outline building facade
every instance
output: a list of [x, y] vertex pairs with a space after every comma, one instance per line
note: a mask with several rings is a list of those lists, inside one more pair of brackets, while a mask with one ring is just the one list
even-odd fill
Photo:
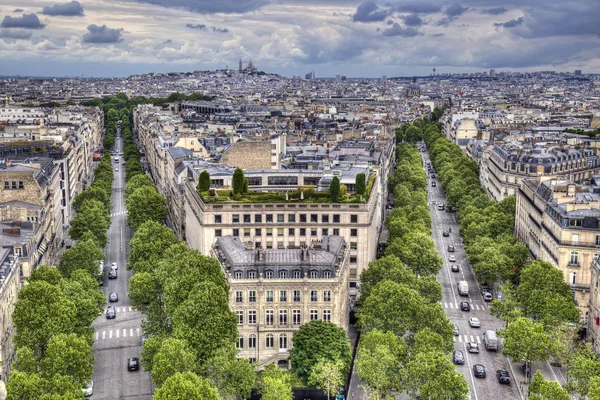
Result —
[[591, 342], [592, 348], [599, 357], [600, 355], [600, 260], [599, 256], [595, 256], [591, 264], [591, 286], [589, 308], [589, 315], [587, 329], [588, 327], [588, 337]]
[[298, 249], [248, 249], [239, 237], [231, 236], [218, 237], [210, 254], [219, 260], [229, 285], [229, 302], [231, 310], [237, 315], [239, 336], [237, 343], [240, 358], [248, 358], [262, 368], [270, 363], [285, 364], [288, 356], [288, 352], [293, 346], [293, 334], [303, 324], [316, 319], [333, 323], [347, 330], [349, 321], [349, 295], [348, 291], [349, 269], [349, 245], [341, 236], [326, 236]]

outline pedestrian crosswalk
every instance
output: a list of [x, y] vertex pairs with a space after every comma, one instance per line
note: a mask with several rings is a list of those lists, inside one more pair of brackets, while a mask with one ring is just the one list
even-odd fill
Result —
[[141, 333], [140, 328], [121, 328], [117, 329], [112, 329], [101, 331], [95, 331], [95, 341], [104, 340], [109, 340], [115, 338], [140, 337]]
[[[438, 302], [446, 309], [460, 309], [460, 307], [458, 303], [448, 302]], [[486, 304], [475, 304], [471, 303], [470, 305], [472, 310], [484, 310], [489, 309], [489, 304], [485, 303]]]
[[479, 336], [468, 335], [464, 334], [466, 335], [462, 335], [454, 336], [454, 341], [469, 343], [470, 342], [476, 342], [477, 344], [481, 344], [481, 340]]
[[123, 211], [121, 211], [109, 214], [112, 216], [110, 217], [121, 215], [126, 215], [127, 213], [127, 211], [125, 210]]
[[[115, 307], [116, 312], [119, 313], [130, 312], [137, 311], [130, 307]], [[107, 310], [105, 308], [104, 312], [106, 315]]]

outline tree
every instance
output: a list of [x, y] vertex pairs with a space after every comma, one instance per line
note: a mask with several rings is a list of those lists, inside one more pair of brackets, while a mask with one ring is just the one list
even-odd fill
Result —
[[262, 395], [261, 400], [293, 400], [293, 395], [290, 375], [273, 364], [268, 364], [261, 374], [260, 379], [260, 391]]
[[392, 395], [392, 392], [401, 390], [401, 385], [402, 375], [407, 353], [407, 347], [403, 338], [399, 338], [392, 332], [385, 332], [375, 329], [361, 336], [360, 343], [357, 354], [356, 363], [356, 370], [361, 380], [365, 382], [368, 387], [373, 399], [377, 400], [386, 398]]
[[197, 191], [200, 193], [207, 191], [210, 189], [210, 176], [207, 170], [204, 170], [200, 175], [197, 187]]
[[179, 242], [171, 230], [167, 227], [155, 221], [146, 221], [138, 227], [129, 243], [130, 248], [129, 253], [129, 262], [127, 267], [135, 272], [154, 272], [158, 263], [163, 257], [164, 252], [170, 247]]
[[76, 311], [73, 304], [62, 292], [59, 287], [43, 281], [36, 281], [28, 284], [20, 291], [12, 317], [16, 332], [14, 342], [17, 347], [28, 346], [39, 360], [44, 357], [48, 343], [53, 336], [63, 333], [70, 334], [76, 321], [75, 319]]
[[397, 242], [402, 245], [397, 249], [400, 254], [396, 254], [416, 275], [436, 275], [443, 266], [443, 261], [435, 248], [434, 243], [429, 235], [421, 232], [410, 233], [404, 236]]
[[207, 379], [202, 378], [191, 372], [181, 373], [177, 372], [166, 380], [162, 386], [157, 389], [152, 400], [172, 400], [176, 399], [197, 400], [220, 400], [217, 389], [210, 385]]
[[453, 348], [452, 342], [445, 341], [443, 337], [440, 335], [431, 331], [430, 329], [426, 327], [420, 330], [414, 335], [410, 344], [410, 352], [413, 354], [420, 352], [436, 351], [444, 353], [449, 353]]
[[39, 399], [42, 395], [44, 391], [43, 387], [44, 383], [42, 378], [38, 374], [22, 372], [17, 370], [13, 370], [10, 375], [8, 383], [6, 387], [8, 396], [7, 395], [7, 400], [18, 400]]
[[297, 373], [300, 378], [308, 379], [313, 366], [320, 360], [327, 361], [341, 361], [342, 369], [342, 374], [347, 374], [349, 370], [351, 359], [350, 343], [345, 330], [331, 323], [318, 320], [314, 320], [301, 326], [299, 330], [294, 332], [293, 339], [294, 346], [290, 351], [290, 359], [293, 371]]
[[[84, 283], [73, 279], [60, 281], [60, 287], [64, 295], [70, 300], [74, 307], [75, 311], [75, 321], [77, 321], [73, 328], [73, 333], [83, 336], [91, 336], [94, 330], [90, 327], [92, 323], [102, 311], [107, 301], [101, 291], [97, 290], [97, 281], [92, 278], [96, 286], [93, 288], [85, 287]], [[87, 274], [84, 270], [78, 270], [73, 273], [74, 277], [81, 273]], [[91, 278], [88, 273], [86, 277]]]
[[504, 343], [503, 354], [508, 357], [512, 358], [514, 362], [524, 362], [529, 363], [541, 360], [545, 361], [555, 352], [556, 344], [545, 330], [543, 325], [524, 317], [519, 317], [509, 324], [507, 328], [501, 332], [501, 336], [504, 336]]
[[589, 393], [589, 388], [591, 380], [594, 377], [600, 376], [600, 360], [588, 345], [580, 349], [575, 356], [573, 356], [568, 365], [568, 372], [569, 382], [567, 386], [570, 391], [574, 394], [577, 393], [583, 398], [587, 397]]
[[545, 380], [541, 372], [537, 370], [534, 376], [529, 387], [529, 399], [534, 400], [570, 400], [570, 396], [566, 389], [562, 388], [558, 382]]
[[136, 230], [140, 225], [147, 221], [154, 221], [159, 223], [163, 223], [167, 220], [168, 211], [166, 201], [164, 197], [158, 193], [156, 189], [152, 187], [145, 186], [135, 190], [126, 200], [126, 205], [128, 212], [128, 223], [132, 229]]
[[37, 281], [45, 281], [53, 285], [58, 285], [63, 278], [60, 272], [55, 268], [51, 268], [47, 266], [42, 264], [37, 268], [33, 270], [29, 279], [29, 283]]
[[192, 371], [196, 357], [194, 353], [189, 347], [185, 340], [170, 338], [163, 341], [159, 350], [154, 356], [152, 362], [153, 367], [151, 373], [152, 379], [159, 388], [168, 378], [176, 373], [182, 373]]
[[58, 269], [65, 278], [69, 278], [74, 271], [82, 269], [94, 276], [98, 274], [100, 262], [106, 258], [95, 240], [91, 239], [84, 240], [79, 241], [77, 245], [66, 250], [61, 257], [58, 267]]
[[72, 204], [75, 211], [79, 212], [82, 205], [88, 200], [95, 200], [100, 202], [104, 205], [107, 210], [110, 210], [112, 206], [109, 195], [104, 190], [97, 186], [92, 186], [77, 195], [74, 199]]
[[139, 174], [130, 178], [127, 183], [125, 188], [124, 195], [127, 199], [136, 189], [147, 186], [150, 187], [154, 187], [154, 184], [152, 180], [149, 175], [143, 174]]
[[339, 390], [344, 386], [344, 375], [342, 371], [344, 367], [340, 360], [332, 361], [320, 360], [313, 366], [308, 379], [308, 383], [316, 388], [324, 391], [328, 399], [339, 394]]
[[600, 400], [600, 376], [595, 376], [590, 379], [590, 380], [588, 388], [589, 388], [589, 400]]
[[75, 240], [80, 240], [85, 232], [89, 231], [92, 232], [97, 242], [100, 247], [105, 247], [108, 241], [107, 232], [110, 221], [110, 216], [104, 204], [97, 200], [89, 199], [82, 204], [79, 211], [75, 217], [71, 222], [71, 227], [69, 230], [70, 237]]
[[248, 179], [244, 179], [243, 192], [243, 193], [247, 193], [249, 189], [249, 183]]
[[243, 170], [240, 168], [236, 168], [233, 174], [232, 181], [232, 188], [234, 195], [237, 194], [243, 194], [244, 187], [244, 183], [245, 179]]
[[46, 351], [45, 356], [40, 362], [40, 373], [43, 378], [50, 379], [56, 375], [62, 375], [71, 377], [78, 383], [79, 387], [84, 387], [91, 378], [93, 371], [94, 357], [91, 353], [91, 349], [87, 340], [74, 334], [60, 334], [52, 337], [48, 343], [48, 347]]
[[355, 184], [355, 190], [357, 195], [363, 195], [363, 197], [366, 193], [366, 177], [364, 173], [360, 173], [356, 175]]
[[337, 202], [340, 196], [340, 182], [337, 176], [334, 176], [332, 181], [330, 185], [329, 191], [330, 197], [332, 202]]
[[493, 283], [500, 281], [509, 279], [512, 274], [513, 266], [509, 257], [505, 255], [495, 243], [493, 245], [486, 248], [481, 255], [481, 260], [473, 266], [474, 271], [479, 279], [482, 280]]
[[250, 397], [256, 380], [256, 374], [253, 366], [248, 359], [237, 359], [236, 357], [238, 352], [232, 343], [228, 346], [218, 349], [213, 357], [207, 361], [206, 373], [212, 385], [216, 387], [223, 398], [238, 396], [245, 398]]
[[469, 388], [464, 376], [459, 372], [444, 353], [437, 351], [429, 351], [425, 352], [420, 352], [412, 356], [406, 366], [406, 375], [405, 380], [408, 394], [412, 396], [417, 396], [424, 400], [455, 399], [466, 399], [469, 392]]

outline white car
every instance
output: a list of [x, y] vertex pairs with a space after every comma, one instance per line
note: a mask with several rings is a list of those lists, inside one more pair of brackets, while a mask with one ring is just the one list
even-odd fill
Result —
[[118, 172], [120, 170], [117, 168], [115, 168], [115, 171]]
[[118, 270], [118, 266], [116, 262], [113, 262], [111, 265], [111, 270]]
[[480, 327], [480, 322], [478, 318], [476, 317], [470, 317], [469, 320], [469, 324], [471, 327], [478, 328]]
[[86, 387], [82, 389], [82, 390], [84, 397], [91, 397], [93, 394], [93, 381], [90, 381], [86, 386]]
[[453, 255], [449, 255], [448, 258], [449, 261], [452, 262], [456, 262], [456, 257]]

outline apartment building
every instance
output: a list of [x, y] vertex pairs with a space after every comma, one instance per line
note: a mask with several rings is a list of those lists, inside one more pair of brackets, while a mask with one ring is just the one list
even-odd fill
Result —
[[349, 296], [348, 291], [350, 247], [341, 236], [325, 236], [298, 249], [250, 248], [237, 236], [218, 236], [210, 254], [219, 260], [229, 285], [229, 302], [231, 310], [237, 315], [239, 336], [237, 342], [240, 357], [249, 359], [261, 368], [271, 363], [287, 364], [288, 352], [293, 346], [293, 334], [305, 323], [316, 319], [333, 323], [347, 330], [349, 321]]
[[588, 330], [587, 334], [592, 346], [592, 348], [599, 357], [600, 355], [600, 260], [599, 256], [595, 256], [591, 264], [591, 286], [589, 308], [589, 317], [587, 326]]
[[12, 364], [15, 359], [15, 350], [13, 342], [13, 337], [15, 332], [12, 320], [12, 315], [17, 297], [17, 295], [21, 287], [20, 276], [20, 264], [19, 257], [15, 255], [11, 247], [0, 248], [0, 381], [6, 382], [12, 368]]
[[553, 179], [541, 182], [537, 180], [524, 180], [516, 196], [515, 236], [528, 247], [533, 258], [547, 261], [563, 272], [566, 281], [571, 287], [576, 302], [587, 319], [587, 310], [590, 299], [591, 277], [591, 263], [595, 256], [600, 253], [600, 186], [582, 186], [569, 181]]

